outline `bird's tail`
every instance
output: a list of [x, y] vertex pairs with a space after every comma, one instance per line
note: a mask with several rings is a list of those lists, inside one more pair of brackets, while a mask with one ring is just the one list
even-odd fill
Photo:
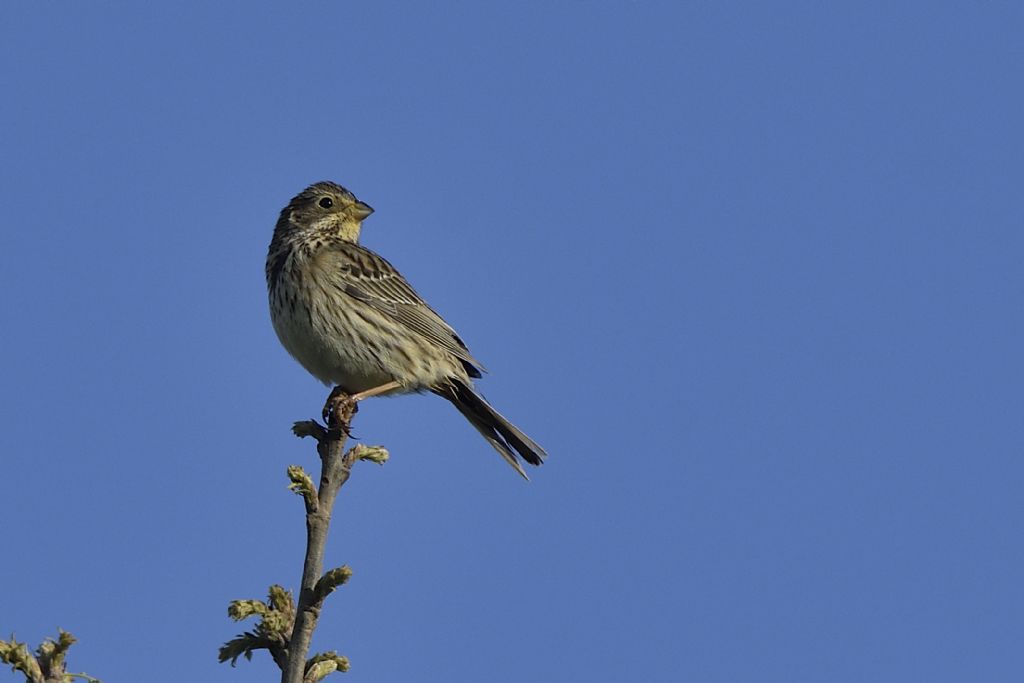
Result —
[[455, 406], [513, 468], [524, 478], [528, 478], [520, 463], [520, 458], [530, 464], [540, 466], [547, 454], [540, 446], [500, 414], [466, 382], [458, 378], [451, 378], [447, 384], [434, 390], [438, 394], [452, 402]]

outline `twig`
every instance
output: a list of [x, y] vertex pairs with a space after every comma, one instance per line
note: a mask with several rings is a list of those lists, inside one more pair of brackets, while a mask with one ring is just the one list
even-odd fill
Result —
[[293, 465], [287, 468], [290, 489], [303, 498], [306, 510], [307, 544], [301, 585], [297, 605], [291, 592], [279, 585], [271, 585], [266, 601], [247, 599], [231, 601], [227, 615], [236, 622], [255, 616], [260, 621], [254, 628], [225, 643], [219, 650], [219, 661], [235, 664], [240, 656], [250, 660], [254, 651], [266, 649], [282, 671], [281, 683], [317, 683], [331, 673], [349, 671], [349, 660], [333, 651], [319, 653], [307, 659], [313, 634], [326, 597], [351, 578], [352, 572], [346, 565], [323, 572], [323, 559], [334, 503], [338, 492], [348, 479], [355, 461], [363, 460], [383, 464], [390, 456], [384, 447], [357, 445], [344, 452], [352, 418], [356, 410], [356, 402], [334, 391], [328, 399], [332, 409], [327, 415], [325, 427], [314, 420], [295, 422], [293, 432], [300, 437], [311, 437], [316, 440], [322, 466], [319, 487], [315, 486], [312, 478], [301, 466]]
[[0, 640], [0, 662], [10, 665], [15, 672], [21, 672], [25, 677], [27, 683], [66, 683], [78, 677], [90, 683], [100, 683], [99, 680], [83, 673], [66, 673], [66, 657], [69, 647], [76, 642], [76, 638], [68, 632], [58, 629], [58, 639], [47, 638], [36, 650], [34, 656], [29, 650], [26, 644], [17, 642], [12, 635], [10, 641]]
[[[359, 448], [344, 452], [351, 421], [356, 409], [356, 403], [349, 401], [339, 401], [329, 417], [327, 429], [313, 421], [297, 422], [292, 430], [299, 437], [311, 436], [317, 440], [317, 448], [322, 464], [320, 482], [316, 496], [304, 495], [306, 510], [307, 544], [303, 572], [294, 625], [289, 643], [287, 665], [282, 672], [281, 683], [304, 683], [306, 659], [322, 605], [326, 596], [341, 580], [328, 589], [326, 584], [319, 585], [323, 572], [324, 554], [334, 503], [339, 490], [349, 478], [352, 466], [359, 457]], [[328, 583], [334, 582], [324, 576]]]

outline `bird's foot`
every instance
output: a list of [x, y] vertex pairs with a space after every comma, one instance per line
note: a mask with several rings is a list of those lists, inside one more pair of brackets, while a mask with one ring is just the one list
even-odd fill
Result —
[[358, 410], [358, 400], [351, 396], [341, 386], [336, 386], [329, 395], [324, 405], [322, 412], [324, 423], [331, 429], [341, 429], [347, 436], [351, 436], [349, 425], [352, 418]]
[[337, 386], [333, 389], [323, 407], [322, 416], [326, 425], [331, 429], [341, 428], [347, 436], [352, 436], [348, 426], [352, 418], [358, 410], [358, 403], [364, 399], [389, 393], [402, 388], [402, 384], [397, 381], [393, 381], [355, 394], [348, 394], [343, 387]]

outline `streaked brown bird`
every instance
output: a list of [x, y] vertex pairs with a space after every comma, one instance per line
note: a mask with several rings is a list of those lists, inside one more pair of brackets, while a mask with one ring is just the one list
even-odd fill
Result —
[[317, 182], [295, 196], [279, 215], [265, 264], [272, 324], [283, 346], [313, 377], [336, 387], [331, 397], [344, 393], [355, 401], [378, 395], [429, 391], [450, 401], [514, 469], [526, 477], [519, 460], [540, 466], [547, 452], [499, 413], [473, 388], [472, 378], [481, 378], [482, 364], [473, 357], [460, 337], [415, 291], [387, 260], [358, 244], [362, 223], [374, 210], [343, 187], [332, 182]]

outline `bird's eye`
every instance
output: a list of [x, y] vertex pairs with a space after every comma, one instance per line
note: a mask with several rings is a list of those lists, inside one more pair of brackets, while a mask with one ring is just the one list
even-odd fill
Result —
[[326, 208], [331, 208], [333, 205], [333, 200], [328, 197], [324, 197], [318, 201], [319, 207]]

